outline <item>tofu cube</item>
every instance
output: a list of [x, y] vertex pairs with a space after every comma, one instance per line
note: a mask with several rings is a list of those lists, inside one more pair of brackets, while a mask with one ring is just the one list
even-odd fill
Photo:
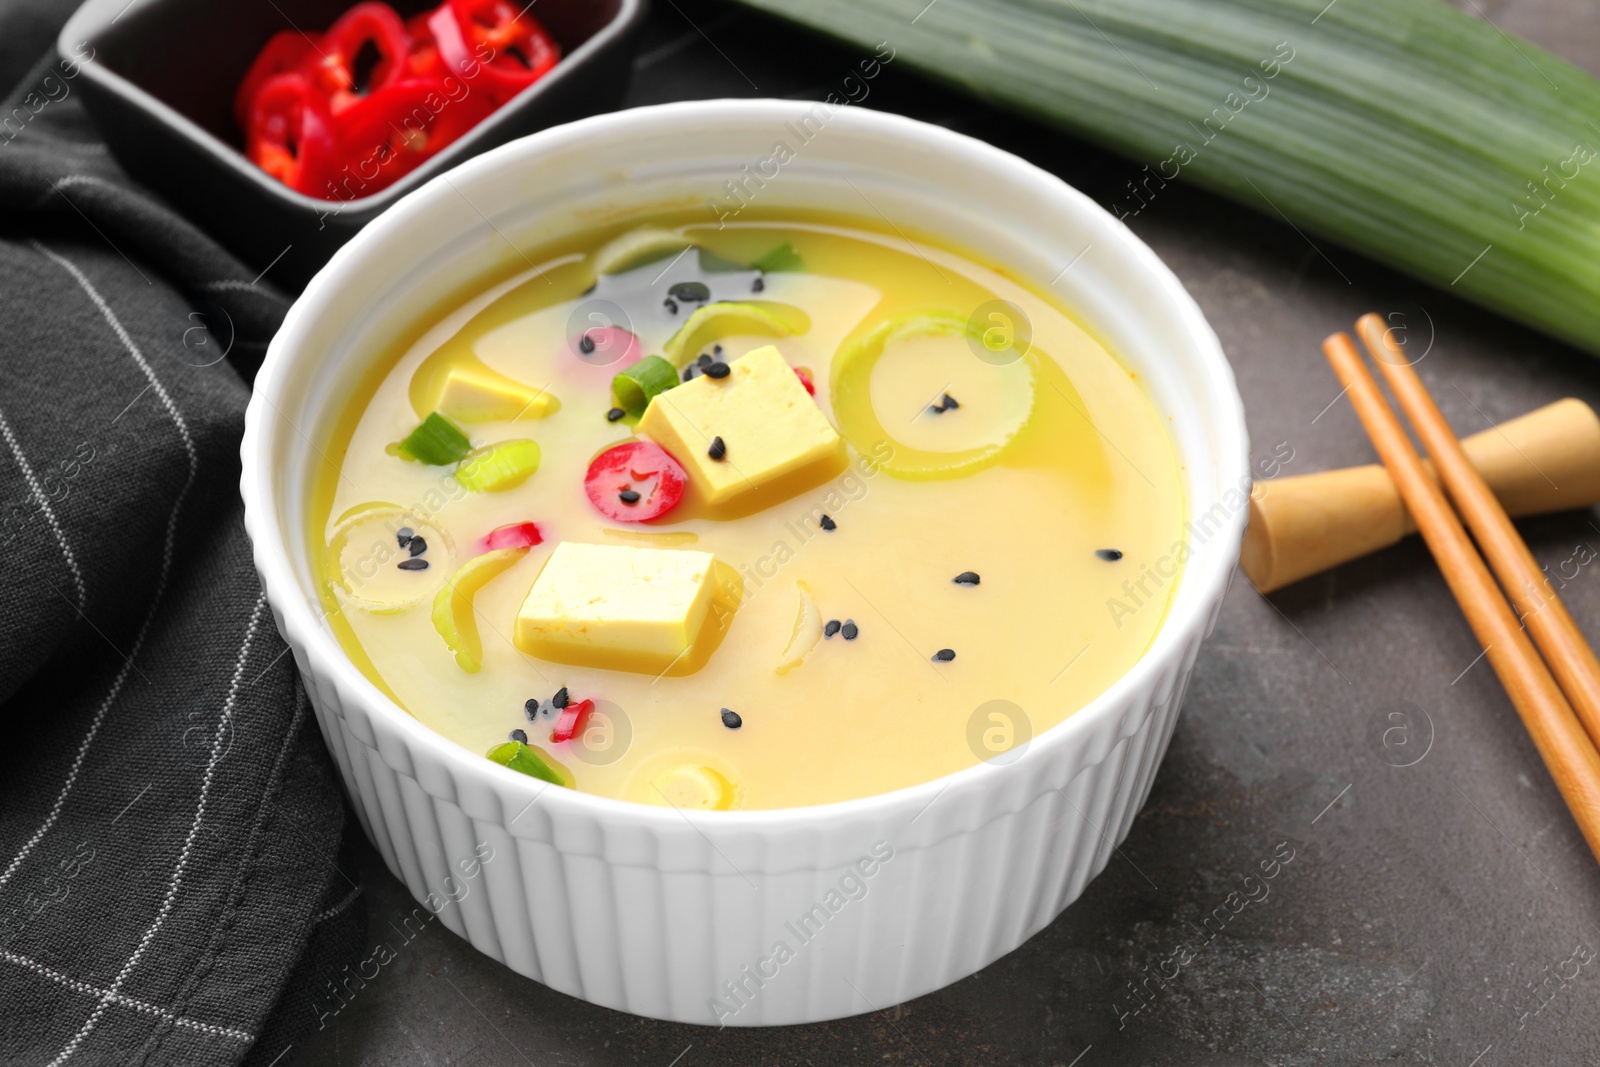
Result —
[[[637, 432], [661, 445], [683, 465], [694, 487], [709, 504], [718, 505], [815, 463], [841, 459], [844, 443], [775, 346], [758, 347], [730, 364], [730, 374], [721, 380], [704, 375], [654, 396], [639, 423]], [[715, 437], [722, 438], [726, 451], [724, 459], [713, 459], [708, 452]]]
[[461, 422], [502, 421], [544, 417], [559, 409], [558, 400], [547, 390], [528, 386], [496, 371], [481, 362], [456, 360], [446, 370], [434, 408]]
[[714, 592], [713, 555], [705, 552], [562, 542], [550, 556], [518, 612], [513, 640], [517, 647], [530, 655], [574, 664], [652, 673], [663, 670], [694, 644], [707, 617]]

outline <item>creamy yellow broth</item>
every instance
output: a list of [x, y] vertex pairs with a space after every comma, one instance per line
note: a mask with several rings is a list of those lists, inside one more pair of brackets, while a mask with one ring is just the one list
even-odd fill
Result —
[[[659, 219], [728, 261], [747, 263], [784, 241], [800, 254], [801, 270], [766, 273], [758, 299], [802, 308], [811, 325], [796, 337], [722, 336], [725, 360], [769, 343], [815, 378], [817, 405], [837, 424], [836, 403], [876, 416], [871, 440], [852, 439], [847, 465], [730, 511], [686, 501], [657, 522], [631, 525], [601, 516], [584, 495], [585, 468], [599, 451], [633, 436], [632, 420], [608, 422], [611, 370], [581, 365], [570, 352], [575, 310], [614, 290], [596, 282], [589, 252], [625, 227], [598, 234], [590, 245], [529, 257], [536, 264], [427, 324], [351, 398], [314, 487], [310, 539], [326, 607], [347, 653], [374, 681], [427, 726], [480, 755], [520, 729], [584, 791], [644, 802], [763, 809], [841, 801], [920, 783], [995, 756], [1061, 722], [1123, 675], [1149, 647], [1179, 581], [1150, 570], [1181, 538], [1185, 509], [1178, 462], [1163, 420], [1133, 374], [1054, 301], [969, 257], [857, 221], [775, 220], [699, 226]], [[660, 674], [561, 664], [523, 654], [510, 640], [520, 605], [559, 541], [712, 551], [721, 577], [712, 647]], [[471, 360], [543, 392], [537, 408], [514, 421], [463, 423], [474, 445], [530, 437], [543, 452], [538, 471], [513, 490], [464, 492], [449, 469], [402, 460], [393, 447], [420, 423], [428, 376], [450, 360]], [[1023, 308], [1032, 331], [1028, 359], [1001, 365], [978, 358], [966, 337], [927, 334], [898, 341], [836, 397], [836, 354], [894, 317], [942, 309], [962, 319], [995, 299]], [[466, 673], [431, 621], [433, 594], [492, 527], [536, 521], [545, 540], [476, 593], [482, 670]], [[529, 722], [523, 706], [562, 687], [599, 703], [580, 740], [550, 743], [551, 718]], [[900, 477], [895, 466], [929, 450], [981, 450], [1020, 424], [1023, 428], [993, 462], [949, 477]], [[690, 309], [669, 315], [657, 296], [648, 305], [624, 308], [647, 353], [658, 353]], [[397, 508], [430, 542], [428, 572], [398, 571], [406, 553], [385, 542]], [[824, 620], [854, 620], [860, 636], [811, 639]], [[929, 412], [944, 393], [959, 400], [958, 410]], [[723, 725], [723, 707], [742, 717], [738, 730]], [[951, 580], [967, 570], [981, 576], [976, 587]]]

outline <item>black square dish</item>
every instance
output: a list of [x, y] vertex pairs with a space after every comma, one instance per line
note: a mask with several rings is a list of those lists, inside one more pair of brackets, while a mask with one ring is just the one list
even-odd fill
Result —
[[[422, 165], [379, 192], [346, 200], [322, 200], [294, 191], [257, 168], [242, 152], [243, 139], [230, 114], [236, 88], [261, 46], [278, 30], [323, 31], [354, 3], [347, 0], [88, 0], [65, 25], [57, 41], [61, 56], [93, 55], [83, 66], [82, 96], [118, 161], [132, 175], [166, 196], [248, 263], [266, 269], [278, 284], [297, 289], [359, 228], [407, 192], [459, 162], [521, 135], [615, 107], [625, 92], [646, 0], [538, 0], [537, 17], [561, 45], [562, 57], [553, 70]], [[436, 5], [437, 0], [393, 0], [402, 18]]]

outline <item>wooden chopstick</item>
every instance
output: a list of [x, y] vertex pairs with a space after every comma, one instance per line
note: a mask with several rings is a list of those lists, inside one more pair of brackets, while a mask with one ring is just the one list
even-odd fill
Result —
[[1521, 626], [1437, 483], [1433, 481], [1348, 335], [1340, 333], [1325, 340], [1324, 351], [1443, 574], [1580, 829], [1596, 857], [1600, 859], [1600, 756], [1555, 680]]
[[1392, 338], [1382, 317], [1369, 313], [1356, 326], [1368, 350], [1389, 383], [1405, 415], [1425, 447], [1450, 498], [1523, 622], [1593, 743], [1600, 747], [1600, 663], [1501, 505], [1465, 453], [1421, 379]]

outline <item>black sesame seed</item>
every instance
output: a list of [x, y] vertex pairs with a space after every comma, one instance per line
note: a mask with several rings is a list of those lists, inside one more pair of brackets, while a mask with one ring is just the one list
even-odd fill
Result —
[[955, 410], [960, 407], [959, 403], [946, 392], [942, 397], [943, 410], [947, 411], [951, 410]]
[[713, 355], [717, 356], [721, 356], [724, 351], [723, 346], [719, 344], [713, 344]]
[[[703, 353], [698, 358], [697, 362], [699, 366], [703, 368], [709, 366], [714, 360], [713, 354], [708, 353]], [[719, 350], [720, 353], [720, 345]]]
[[751, 290], [758, 293], [764, 291], [764, 279], [757, 277], [752, 282]]
[[663, 304], [669, 314], [676, 315], [679, 309], [676, 301], [669, 297], [664, 300]]
[[834, 531], [837, 527], [837, 523], [827, 513], [820, 516], [819, 524], [824, 531]]
[[1100, 559], [1113, 562], [1123, 558], [1123, 552], [1117, 549], [1098, 549], [1096, 554]]
[[428, 569], [429, 565], [428, 561], [416, 558], [409, 558], [402, 561], [397, 565], [399, 569], [409, 571], [419, 571]]
[[399, 529], [396, 533], [396, 537], [399, 547], [405, 548], [414, 536], [414, 530], [407, 526]]
[[725, 442], [719, 435], [712, 439], [707, 453], [710, 458], [715, 461], [721, 461], [725, 458], [727, 450]]
[[529, 740], [528, 734], [523, 730], [519, 728], [511, 731], [509, 736], [511, 740], [527, 744]]
[[618, 496], [622, 503], [631, 505], [637, 503], [640, 499], [640, 494], [637, 490], [626, 489], [619, 492]]
[[713, 379], [723, 379], [729, 376], [731, 369], [727, 363], [719, 361], [714, 361], [704, 368], [705, 375]]
[[976, 572], [970, 571], [966, 571], [956, 576], [952, 581], [956, 584], [975, 586], [980, 584], [980, 577]]
[[859, 634], [859, 629], [853, 620], [846, 620], [841, 629], [842, 636], [848, 641], [852, 641], [856, 639]]
[[570, 701], [568, 687], [564, 686], [552, 697], [551, 704], [557, 709], [564, 709], [569, 705]]
[[595, 347], [595, 342], [587, 332], [580, 336], [578, 346], [581, 353], [585, 355], [593, 354]]
[[831, 638], [841, 630], [841, 620], [834, 619], [828, 621], [825, 625], [823, 633], [825, 639]]
[[681, 375], [683, 381], [687, 382], [704, 373], [704, 368], [697, 363], [691, 363], [684, 368]]
[[720, 713], [722, 722], [724, 726], [730, 729], [739, 729], [742, 725], [742, 717], [737, 713], [727, 708], [722, 708]]
[[525, 717], [530, 721], [534, 721], [538, 718], [540, 710], [540, 700], [537, 698], [530, 698], [525, 702], [524, 707]]
[[696, 281], [688, 281], [672, 285], [668, 290], [670, 297], [682, 302], [704, 302], [710, 299], [710, 289], [704, 283]]
[[626, 412], [621, 407], [614, 407], [609, 410], [606, 415], [607, 421], [614, 422], [619, 420], [626, 416]]
[[946, 648], [940, 650], [933, 655], [932, 660], [939, 662], [947, 662], [951, 661], [956, 657], [956, 653], [952, 649]]
[[413, 536], [409, 541], [409, 552], [412, 557], [416, 557], [426, 553], [428, 546], [424, 538], [420, 536]]

